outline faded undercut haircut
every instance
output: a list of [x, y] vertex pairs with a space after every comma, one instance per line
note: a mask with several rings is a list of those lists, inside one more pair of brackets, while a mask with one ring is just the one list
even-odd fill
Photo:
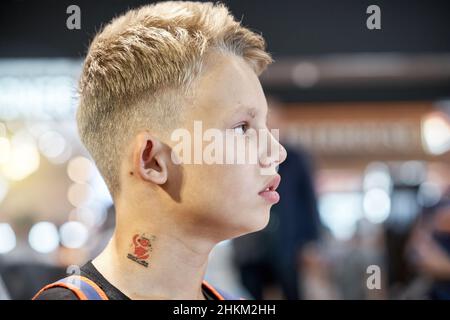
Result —
[[114, 19], [97, 34], [90, 45], [84, 64], [79, 84], [79, 106], [77, 112], [77, 121], [79, 134], [83, 143], [93, 158], [113, 197], [120, 191], [120, 166], [126, 146], [132, 137], [143, 129], [161, 133], [174, 129], [182, 116], [183, 98], [187, 95], [190, 85], [200, 73], [205, 54], [212, 50], [220, 50], [243, 57], [258, 75], [272, 62], [271, 56], [265, 51], [265, 42], [262, 36], [244, 27], [234, 18], [223, 4], [175, 1], [158, 3], [131, 10]]

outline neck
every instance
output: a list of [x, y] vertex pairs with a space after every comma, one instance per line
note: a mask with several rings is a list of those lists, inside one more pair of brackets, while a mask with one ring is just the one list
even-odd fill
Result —
[[[107, 280], [131, 299], [187, 299], [191, 300], [204, 299], [201, 286], [206, 270], [209, 254], [216, 243], [202, 239], [198, 239], [198, 235], [183, 233], [172, 225], [168, 225], [166, 220], [165, 224], [152, 223], [151, 227], [142, 228], [147, 224], [140, 224], [135, 222], [131, 224], [123, 224], [126, 230], [122, 230], [119, 223], [113, 237], [106, 248], [93, 262], [95, 266]], [[146, 246], [147, 239], [151, 245]]]

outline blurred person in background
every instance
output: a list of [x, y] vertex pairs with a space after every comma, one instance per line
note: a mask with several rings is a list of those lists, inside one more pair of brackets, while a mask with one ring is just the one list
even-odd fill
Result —
[[17, 238], [17, 245], [15, 249], [15, 254], [0, 261], [0, 297], [2, 296], [2, 292], [7, 294], [7, 297], [13, 300], [28, 300], [45, 284], [55, 279], [64, 277], [66, 274], [66, 265], [62, 265], [60, 259], [60, 253], [66, 249], [61, 246], [57, 247], [52, 256], [58, 263], [52, 263], [50, 259], [46, 256], [33, 250], [30, 246], [28, 240], [28, 232], [36, 221], [35, 220], [32, 212], [17, 213], [18, 218], [11, 222], [16, 232]]
[[[54, 264], [47, 261], [38, 259], [33, 251], [29, 251], [29, 247], [26, 243], [21, 250], [27, 250], [20, 255], [24, 258], [17, 261], [13, 261], [0, 260], [0, 299], [27, 300], [31, 299], [39, 289], [48, 283], [56, 279], [62, 278], [77, 271], [76, 268], [87, 259], [93, 259], [101, 252], [109, 240], [114, 229], [115, 222], [114, 218], [115, 212], [114, 206], [111, 205], [107, 210], [107, 216], [105, 221], [99, 229], [92, 235], [86, 248], [79, 248], [77, 249], [67, 248], [62, 245], [58, 246], [53, 256], [54, 260]], [[31, 215], [24, 215], [27, 216], [16, 223], [21, 226], [16, 228], [23, 239], [27, 239], [27, 232], [35, 222]]]
[[0, 272], [3, 278], [5, 289], [9, 292], [9, 297], [13, 300], [28, 300], [32, 298], [36, 291], [40, 289], [44, 284], [54, 280], [56, 278], [61, 278], [66, 276], [66, 270], [64, 267], [57, 265], [54, 266], [46, 263], [25, 261], [23, 262], [17, 262], [6, 265]]
[[407, 255], [421, 278], [428, 284], [423, 286], [422, 294], [427, 298], [435, 300], [450, 300], [450, 193], [448, 189], [446, 193], [437, 204], [425, 210], [422, 215], [413, 231], [407, 251]]
[[302, 299], [301, 274], [305, 260], [303, 256], [304, 249], [308, 246], [307, 252], [315, 251], [313, 243], [319, 239], [319, 218], [312, 176], [313, 170], [308, 154], [304, 150], [294, 149], [285, 143], [283, 135], [283, 116], [280, 105], [273, 99], [268, 101], [270, 107], [268, 128], [278, 129], [280, 141], [285, 147], [288, 152], [289, 156], [279, 167], [279, 174], [284, 178], [278, 189], [282, 200], [272, 207], [270, 221], [266, 229], [233, 240], [234, 254], [234, 261], [239, 270], [242, 284], [255, 299], [267, 299], [267, 289], [273, 284], [280, 288], [285, 299], [292, 300]]
[[9, 300], [10, 298], [1, 276], [1, 273], [0, 275], [0, 300]]

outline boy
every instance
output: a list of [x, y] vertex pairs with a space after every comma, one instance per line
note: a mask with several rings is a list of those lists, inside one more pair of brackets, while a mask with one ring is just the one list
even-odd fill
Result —
[[[81, 139], [92, 156], [112, 195], [116, 211], [116, 230], [108, 245], [100, 255], [81, 268], [81, 277], [66, 279], [42, 289], [34, 299], [225, 299], [224, 295], [203, 280], [210, 252], [218, 242], [263, 229], [268, 223], [270, 207], [280, 199], [275, 190], [281, 180], [275, 169], [286, 157], [286, 151], [266, 128], [267, 104], [258, 77], [271, 61], [262, 37], [241, 26], [222, 4], [187, 2], [162, 2], [130, 11], [109, 23], [94, 39], [88, 51], [80, 81], [80, 103], [76, 118]], [[213, 129], [217, 141], [231, 139], [241, 142], [231, 160], [243, 154], [256, 154], [256, 162], [226, 163], [199, 160], [197, 154], [204, 155], [203, 141], [195, 140], [199, 123], [203, 130]], [[179, 154], [175, 152], [180, 146], [174, 135], [191, 138]], [[225, 152], [216, 147], [214, 156], [230, 156], [230, 148]], [[263, 132], [272, 148], [268, 148], [256, 131]], [[194, 160], [190, 160], [191, 146], [193, 144]]]

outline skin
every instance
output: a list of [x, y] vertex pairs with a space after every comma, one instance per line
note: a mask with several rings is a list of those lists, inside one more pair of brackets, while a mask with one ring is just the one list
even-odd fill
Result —
[[[273, 141], [279, 148], [278, 157], [268, 153], [265, 146], [258, 147], [258, 164], [189, 164], [175, 165], [171, 159], [171, 151], [176, 143], [149, 130], [139, 132], [130, 143], [121, 166], [121, 191], [115, 198], [117, 226], [114, 234], [106, 249], [92, 262], [106, 279], [132, 299], [204, 299], [201, 289], [210, 252], [218, 242], [263, 229], [269, 221], [271, 204], [258, 194], [276, 174], [276, 166], [286, 159], [286, 151], [277, 141]], [[193, 120], [202, 120], [203, 129], [216, 128], [226, 135], [225, 129], [233, 129], [231, 134], [238, 139], [246, 139], [247, 147], [256, 148], [256, 135], [246, 136], [245, 128], [267, 130], [267, 103], [257, 75], [242, 58], [234, 55], [212, 52], [207, 56], [202, 73], [194, 83], [194, 97], [189, 106], [185, 107], [182, 127], [190, 131], [193, 137]], [[128, 254], [133, 252], [133, 235], [144, 234], [152, 237], [152, 251], [148, 260], [149, 266], [145, 267], [127, 258]], [[261, 167], [269, 170], [270, 175], [261, 175]]]

